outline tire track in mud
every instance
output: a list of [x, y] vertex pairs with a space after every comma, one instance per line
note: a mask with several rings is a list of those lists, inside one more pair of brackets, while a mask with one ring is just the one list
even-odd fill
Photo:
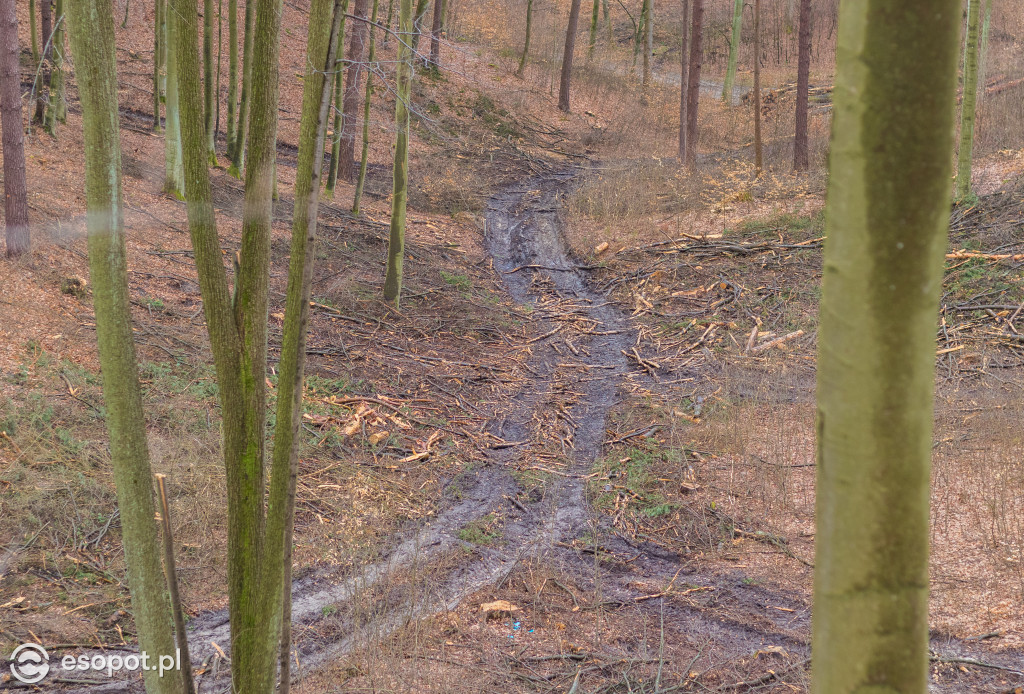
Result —
[[[614, 532], [607, 518], [598, 518], [587, 506], [584, 478], [603, 449], [608, 411], [617, 403], [620, 380], [631, 368], [622, 352], [634, 344], [637, 335], [625, 313], [592, 288], [567, 251], [561, 231], [559, 198], [575, 183], [571, 172], [529, 178], [488, 200], [484, 243], [512, 299], [531, 306], [552, 295], [570, 302], [594, 325], [578, 359], [600, 375], [583, 379], [568, 371], [552, 349], [535, 349], [527, 362], [534, 381], [515, 400], [517, 408], [512, 416], [491, 422], [490, 433], [510, 442], [529, 441], [531, 424], [559, 383], [573, 382], [578, 400], [566, 409], [572, 449], [566, 468], [547, 485], [543, 500], [525, 506], [514, 500], [521, 488], [512, 474], [512, 465], [540, 441], [490, 451], [490, 459], [459, 501], [422, 526], [405, 530], [379, 560], [339, 578], [336, 568], [322, 569], [293, 582], [293, 648], [298, 651], [297, 677], [381, 639], [410, 622], [456, 608], [469, 595], [505, 579], [521, 561], [542, 557], [574, 577], [582, 589], [595, 587], [595, 561], [570, 547], [572, 541], [594, 526], [604, 531], [604, 546], [615, 554], [634, 557], [629, 563], [600, 567], [601, 595], [609, 603], [636, 607], [655, 619], [663, 609], [666, 627], [692, 641], [705, 641], [707, 668], [723, 668], [770, 645], [786, 649], [795, 664], [809, 656], [810, 609], [804, 597], [744, 583], [739, 573], [702, 571], [659, 547], [634, 542]], [[198, 616], [189, 623], [190, 646], [195, 664], [216, 662], [215, 642], [225, 651], [231, 640], [226, 610]], [[708, 601], [653, 600], [638, 602], [639, 593], [632, 583], [637, 577], [712, 587]], [[498, 511], [506, 515], [502, 545], [475, 546], [458, 538], [465, 525]], [[228, 685], [228, 666], [221, 664], [218, 673], [200, 677], [198, 692], [222, 692]], [[90, 694], [130, 691], [130, 684], [122, 680], [81, 690]], [[943, 640], [944, 651], [977, 657], [964, 643]], [[539, 320], [539, 336], [560, 327], [553, 318]], [[537, 341], [543, 348], [555, 334]]]

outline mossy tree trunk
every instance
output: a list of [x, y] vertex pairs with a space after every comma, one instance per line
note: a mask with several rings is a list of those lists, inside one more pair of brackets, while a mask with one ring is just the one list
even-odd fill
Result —
[[359, 170], [353, 200], [352, 214], [356, 216], [360, 215], [360, 205], [366, 177], [368, 164], [369, 133], [372, 99], [374, 92], [373, 82], [376, 56], [376, 26], [379, 4], [378, 0], [374, 0], [372, 12], [367, 59], [368, 66], [364, 100], [362, 130], [362, 146]]
[[569, 112], [571, 107], [571, 83], [573, 64], [573, 58], [581, 4], [581, 0], [571, 0], [570, 11], [562, 61], [560, 81], [558, 108], [565, 112]]
[[[294, 210], [285, 315], [282, 337], [279, 384], [276, 417], [277, 425], [273, 453], [271, 499], [267, 536], [267, 556], [282, 555], [282, 571], [265, 575], [265, 593], [271, 597], [281, 595], [280, 694], [288, 694], [290, 683], [292, 540], [302, 405], [304, 370], [321, 175], [323, 163], [325, 134], [331, 100], [332, 82], [329, 76], [339, 51], [344, 4], [342, 0], [314, 0], [310, 13], [310, 27], [319, 29], [309, 33], [304, 81], [296, 179], [294, 190]], [[376, 22], [377, 4], [375, 0], [373, 16]]]
[[818, 374], [816, 541], [812, 643], [812, 691], [816, 694], [891, 693], [922, 694], [928, 690], [929, 472], [932, 444], [935, 331], [948, 229], [960, 0], [842, 0], [840, 11], [822, 295], [820, 314]]
[[410, 39], [414, 57], [418, 54], [418, 47], [423, 31], [424, 25], [423, 20], [428, 8], [429, 0], [418, 0], [414, 14], [414, 31]]
[[684, 162], [686, 154], [687, 115], [688, 91], [687, 84], [688, 80], [689, 44], [689, 20], [690, 0], [682, 0], [681, 5], [682, 13], [681, 66], [680, 93], [680, 123], [678, 143], [678, 158], [680, 163]]
[[228, 156], [232, 163], [227, 172], [237, 178], [241, 178], [244, 172], [247, 143], [250, 125], [249, 121], [250, 101], [250, 95], [253, 87], [252, 83], [253, 67], [255, 58], [253, 54], [255, 17], [254, 10], [258, 0], [247, 0], [245, 12], [245, 32], [243, 42], [241, 89], [234, 140], [229, 144]]
[[154, 70], [153, 81], [153, 128], [155, 132], [162, 132], [162, 125], [160, 112], [161, 98], [161, 75], [163, 67], [162, 60], [163, 54], [162, 50], [163, 42], [163, 17], [165, 9], [165, 0], [155, 0], [154, 33], [154, 55], [153, 66]]
[[[183, 200], [184, 188], [184, 176], [179, 106], [179, 72], [176, 58], [178, 51], [178, 40], [176, 34], [176, 22], [172, 21], [173, 17], [168, 17], [172, 6], [169, 1], [165, 13], [164, 48], [167, 62], [166, 67], [165, 132], [164, 136], [165, 166], [164, 193]], [[196, 14], [194, 8], [191, 13]]]
[[340, 44], [333, 70], [333, 119], [331, 131], [331, 155], [325, 187], [325, 196], [332, 200], [337, 180], [341, 146], [341, 139], [340, 134], [342, 130], [344, 93], [344, 78], [343, 43], [344, 31], [346, 23], [345, 15], [349, 6], [349, 0], [343, 0], [341, 35], [342, 44]]
[[212, 21], [213, 9], [213, 0], [203, 0], [203, 51], [204, 89], [204, 111], [208, 153], [210, 165], [216, 166], [217, 162], [215, 146], [215, 101], [216, 97], [213, 67], [213, 25]]
[[593, 58], [596, 47], [598, 26], [599, 22], [600, 0], [594, 0], [591, 15], [590, 29], [589, 31], [587, 61], [590, 62]]
[[413, 51], [410, 45], [414, 29], [412, 19], [412, 0], [400, 0], [399, 16], [396, 117], [396, 138], [394, 159], [392, 208], [385, 278], [383, 289], [384, 298], [398, 307], [400, 303], [403, 277], [404, 244], [408, 185], [408, 143], [410, 128], [410, 118], [409, 103], [413, 73]]
[[687, 123], [685, 164], [692, 170], [696, 168], [696, 161], [698, 137], [698, 115], [700, 83], [703, 53], [702, 39], [703, 29], [704, 0], [692, 0], [692, 13], [690, 43], [690, 54], [688, 63], [687, 90]]
[[520, 78], [524, 76], [528, 59], [532, 32], [533, 8], [534, 0], [527, 0], [526, 24], [524, 46], [516, 74]]
[[[134, 620], [141, 650], [150, 654], [174, 654], [172, 618], [161, 568], [146, 431], [132, 329], [127, 273], [123, 213], [113, 4], [102, 0], [68, 0], [71, 30], [71, 44], [75, 55], [83, 122], [89, 266], [93, 292], [106, 419]], [[154, 694], [177, 694], [183, 691], [183, 681], [175, 676], [160, 677], [155, 669], [143, 673], [147, 693]]]
[[971, 179], [979, 68], [979, 31], [982, 0], [969, 0], [966, 40], [963, 90], [960, 115], [960, 137], [957, 161], [956, 188], [956, 199], [962, 200], [970, 197], [972, 192]]
[[236, 117], [238, 97], [239, 65], [238, 39], [237, 0], [228, 0], [228, 90], [226, 116], [226, 126], [225, 133], [229, 160], [231, 156], [230, 150], [233, 145], [236, 135]]
[[51, 135], [56, 136], [58, 122], [64, 122], [66, 118], [66, 96], [64, 70], [64, 54], [66, 19], [64, 9], [64, 0], [56, 0], [54, 7], [55, 15], [52, 36], [52, 68], [50, 77], [49, 100], [46, 110], [44, 125], [46, 131]]
[[33, 66], [38, 65], [40, 56], [39, 51], [39, 44], [36, 32], [37, 25], [36, 16], [36, 4], [35, 0], [29, 0], [30, 32], [30, 36], [32, 60]]
[[17, 14], [14, 2], [4, 2], [0, 10], [0, 90], [0, 118], [2, 122], [2, 144], [5, 208], [6, 257], [16, 257], [28, 252], [30, 248], [30, 232], [29, 227], [21, 95]]
[[795, 122], [794, 171], [806, 171], [809, 166], [808, 116], [809, 100], [809, 77], [811, 57], [811, 0], [800, 0], [799, 19], [798, 77], [797, 86]]
[[979, 101], [984, 102], [987, 68], [988, 49], [993, 5], [993, 0], [986, 0], [984, 20], [982, 25], [979, 63], [978, 96]]
[[733, 9], [732, 26], [727, 65], [722, 94], [722, 101], [727, 104], [732, 104], [733, 87], [738, 63], [738, 55], [742, 34], [742, 20], [744, 0], [735, 0]]
[[42, 49], [42, 66], [40, 79], [36, 87], [36, 97], [35, 112], [33, 118], [33, 123], [43, 124], [45, 115], [45, 109], [48, 102], [47, 91], [50, 81], [50, 74], [49, 63], [52, 53], [52, 10], [50, 0], [41, 0], [40, 9], [40, 22]]

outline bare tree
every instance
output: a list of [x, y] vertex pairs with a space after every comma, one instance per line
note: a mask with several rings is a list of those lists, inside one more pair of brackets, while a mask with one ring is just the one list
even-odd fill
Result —
[[823, 279], [818, 344], [816, 546], [812, 638], [812, 690], [815, 694], [922, 693], [929, 691], [928, 622], [929, 483], [932, 442], [936, 328], [948, 231], [960, 0], [842, 0], [839, 27]]
[[684, 162], [686, 151], [687, 112], [688, 92], [687, 83], [688, 79], [689, 43], [689, 21], [690, 0], [682, 0], [682, 32], [680, 89], [681, 93], [680, 104], [680, 122], [678, 152], [678, 156], [680, 163]]
[[808, 122], [809, 81], [811, 42], [811, 0], [800, 0], [799, 27], [799, 47], [797, 93], [796, 100], [794, 156], [794, 171], [806, 171], [809, 165]]
[[693, 0], [693, 6], [691, 26], [690, 52], [687, 88], [687, 127], [685, 163], [691, 169], [695, 168], [696, 163], [698, 132], [698, 116], [700, 81], [703, 51], [702, 40], [702, 31], [704, 8], [704, 0]]
[[16, 257], [29, 251], [30, 247], [24, 147], [19, 62], [18, 26], [14, 0], [6, 0], [0, 4], [0, 91], [0, 117], [2, 121], [2, 141], [5, 203], [6, 253], [8, 257]]
[[760, 0], [754, 0], [754, 24], [753, 28], [754, 38], [753, 87], [755, 168], [759, 176], [763, 168], [763, 144], [762, 140], [760, 67], [761, 57], [760, 22], [761, 15], [760, 8]]
[[570, 94], [573, 56], [581, 4], [581, 0], [572, 0], [562, 63], [558, 108], [565, 112], [570, 112]]
[[355, 17], [361, 18], [351, 23], [342, 107], [343, 108], [337, 176], [348, 183], [354, 181], [357, 170], [355, 159], [355, 142], [358, 129], [358, 115], [362, 105], [360, 83], [365, 57], [369, 28], [367, 23], [369, 4], [368, 0], [355, 0], [353, 11]]
[[434, 3], [431, 33], [431, 42], [429, 64], [434, 70], [438, 70], [440, 66], [440, 41], [442, 33], [442, 28], [443, 18], [447, 3], [447, 0], [434, 0]]

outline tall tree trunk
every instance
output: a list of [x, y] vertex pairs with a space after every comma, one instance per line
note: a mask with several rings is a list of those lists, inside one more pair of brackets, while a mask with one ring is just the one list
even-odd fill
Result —
[[363, 112], [362, 135], [362, 146], [359, 170], [353, 200], [352, 214], [357, 217], [360, 213], [360, 205], [368, 167], [369, 129], [372, 99], [374, 92], [373, 82], [376, 56], [376, 25], [378, 13], [379, 0], [373, 0], [372, 17], [369, 38], [369, 45], [367, 61], [369, 66], [367, 73]]
[[602, 0], [603, 10], [603, 18], [605, 22], [607, 31], [607, 38], [608, 46], [610, 47], [614, 46], [614, 39], [613, 26], [610, 9], [610, 0]]
[[30, 248], [30, 236], [27, 199], [26, 178], [19, 61], [18, 27], [15, 3], [10, 0], [0, 3], [0, 92], [0, 119], [2, 123], [2, 143], [5, 207], [6, 257], [16, 257], [28, 252]]
[[52, 36], [52, 69], [50, 77], [49, 94], [49, 100], [46, 111], [44, 126], [46, 131], [51, 135], [56, 136], [58, 122], [63, 122], [66, 111], [66, 98], [63, 69], [66, 19], [64, 15], [64, 0], [56, 0], [55, 7], [54, 29]]
[[343, 0], [342, 20], [340, 36], [343, 44], [339, 44], [338, 57], [335, 63], [333, 77], [333, 120], [331, 134], [331, 154], [325, 188], [325, 196], [332, 200], [337, 181], [341, 146], [341, 137], [344, 94], [343, 90], [345, 71], [343, 66], [345, 61], [341, 59], [344, 53], [343, 46], [344, 31], [346, 24], [345, 16], [349, 6], [349, 0]]
[[562, 62], [559, 95], [558, 108], [565, 112], [569, 112], [571, 107], [570, 98], [573, 56], [580, 12], [581, 0], [571, 0], [570, 11]]
[[37, 26], [36, 17], [36, 4], [35, 0], [29, 0], [30, 30], [32, 60], [33, 66], [37, 66], [40, 58], [39, 47], [39, 43], [36, 31]]
[[742, 18], [744, 0], [735, 0], [732, 19], [732, 30], [730, 42], [726, 74], [724, 80], [722, 95], [722, 101], [728, 105], [732, 105], [733, 88], [738, 61], [738, 53], [741, 42]]
[[223, 0], [218, 0], [217, 46], [217, 63], [215, 97], [214, 100], [216, 114], [214, 128], [214, 144], [220, 129], [221, 113], [220, 101], [221, 87], [222, 63], [223, 35]]
[[203, 0], [204, 15], [203, 20], [203, 58], [204, 80], [204, 105], [205, 125], [210, 165], [216, 166], [217, 162], [215, 146], [215, 100], [213, 62], [213, 26], [212, 22], [213, 6], [213, 0]]
[[232, 150], [236, 135], [236, 126], [238, 95], [239, 69], [238, 34], [237, 7], [237, 0], [228, 0], [228, 61], [229, 65], [227, 107], [226, 114], [226, 142], [228, 159], [232, 158]]
[[760, 72], [761, 49], [760, 30], [760, 0], [754, 0], [754, 24], [753, 28], [754, 36], [753, 89], [754, 121], [754, 137], [755, 167], [757, 175], [761, 174], [763, 166], [762, 118]]
[[956, 182], [956, 198], [961, 201], [971, 195], [972, 158], [979, 68], [979, 31], [982, 0], [969, 0], [969, 7], [965, 53], [964, 82], [960, 116], [960, 136]]
[[165, 0], [155, 0], [154, 35], [154, 59], [153, 64], [154, 68], [153, 87], [153, 128], [155, 132], [161, 132], [162, 128], [160, 112], [161, 96], [161, 75], [163, 66], [161, 60], [163, 56], [163, 17], [165, 9]]
[[238, 119], [235, 131], [235, 139], [229, 146], [229, 158], [232, 163], [228, 170], [229, 174], [237, 178], [241, 178], [244, 171], [247, 142], [250, 125], [249, 121], [250, 95], [253, 87], [252, 80], [254, 57], [252, 53], [253, 49], [254, 29], [255, 16], [253, 10], [258, 0], [247, 0], [245, 14], [245, 32], [243, 43], [241, 92], [238, 110]]
[[437, 71], [440, 67], [440, 42], [442, 31], [442, 25], [445, 8], [447, 4], [446, 0], [434, 0], [434, 9], [432, 21], [431, 36], [431, 44], [429, 64], [433, 70]]
[[816, 547], [812, 641], [812, 693], [849, 694], [856, 692], [922, 693], [928, 691], [929, 469], [931, 455], [936, 324], [948, 225], [960, 0], [842, 0], [840, 12], [820, 326], [818, 372]]
[[653, 53], [654, 2], [654, 0], [646, 0], [645, 31], [643, 65], [643, 73], [642, 82], [645, 101], [651, 84], [652, 74], [651, 60]]
[[41, 0], [40, 9], [40, 18], [42, 49], [42, 61], [41, 78], [36, 88], [36, 101], [33, 122], [42, 124], [44, 120], [45, 108], [48, 102], [47, 92], [50, 82], [50, 72], [49, 63], [52, 53], [51, 0]]
[[[413, 30], [412, 21], [412, 0], [400, 0], [399, 21], [399, 35], [400, 41], [398, 51], [396, 116], [396, 137], [393, 173], [393, 186], [392, 207], [385, 279], [383, 289], [384, 299], [398, 307], [400, 303], [403, 277], [404, 246], [408, 179], [408, 143], [410, 127], [409, 103], [413, 73], [413, 52], [409, 45]], [[578, 8], [579, 0], [574, 0]]]
[[533, 9], [534, 0], [527, 0], [526, 26], [525, 33], [525, 40], [523, 49], [519, 64], [516, 73], [518, 77], [522, 78], [524, 74], [528, 59], [532, 31]]
[[811, 0], [800, 0], [799, 31], [798, 73], [795, 122], [794, 171], [806, 171], [809, 165], [808, 118], [809, 84], [809, 77], [811, 54]]
[[423, 19], [426, 13], [429, 0], [418, 0], [415, 10], [414, 19], [414, 33], [411, 38], [411, 42], [414, 58], [418, 53], [418, 47], [423, 31]]
[[[325, 135], [331, 101], [332, 81], [328, 76], [336, 61], [342, 39], [341, 35], [343, 0], [313, 0], [309, 26], [320, 29], [309, 33], [294, 197], [294, 210], [288, 284], [282, 340], [276, 420], [279, 424], [274, 442], [271, 499], [271, 509], [281, 508], [283, 514], [271, 512], [268, 521], [268, 556], [283, 554], [282, 572], [268, 578], [265, 591], [268, 596], [282, 595], [280, 666], [280, 694], [288, 694], [290, 683], [292, 544], [294, 505], [298, 460], [308, 317], [314, 260], [320, 185], [323, 161]], [[279, 547], [274, 544], [277, 537], [283, 538]], [[377, 4], [375, 0], [373, 18], [375, 23]], [[283, 490], [281, 480], [288, 481]], [[310, 66], [324, 66], [314, 70]]]
[[[164, 139], [165, 159], [165, 169], [164, 192], [179, 199], [183, 199], [184, 187], [184, 175], [179, 103], [179, 73], [177, 59], [179, 48], [175, 29], [177, 25], [170, 11], [171, 5], [169, 1], [165, 14], [165, 31], [164, 42], [166, 54], [166, 78], [167, 88], [165, 108], [165, 135]], [[191, 13], [196, 14], [194, 8]]]
[[[126, 264], [126, 252], [123, 216], [113, 4], [103, 0], [69, 0], [71, 43], [76, 61], [83, 123], [89, 266], [93, 290], [98, 347], [111, 457], [132, 606], [141, 651], [151, 654], [169, 654], [175, 652], [171, 614], [160, 563], [146, 431], [133, 337]], [[154, 669], [143, 672], [146, 689], [150, 694], [177, 694], [183, 690], [181, 678], [171, 676], [163, 677]]]
[[696, 166], [696, 161], [698, 137], [698, 117], [700, 82], [703, 55], [702, 38], [702, 33], [704, 6], [704, 0], [692, 0], [692, 16], [691, 27], [689, 69], [687, 83], [687, 109], [686, 164], [692, 171]]
[[393, 13], [395, 0], [389, 0], [388, 10], [384, 26], [385, 30], [382, 42], [382, 46], [387, 46], [390, 40], [391, 34], [391, 28], [393, 20]]
[[988, 48], [993, 4], [993, 0], [986, 0], [985, 12], [981, 34], [981, 41], [979, 63], [978, 94], [978, 100], [984, 103], [987, 68]]
[[347, 182], [353, 182], [356, 174], [355, 155], [355, 144], [361, 100], [360, 83], [365, 56], [369, 24], [365, 21], [368, 16], [369, 0], [355, 0], [353, 12], [355, 17], [360, 18], [352, 22], [349, 34], [349, 43], [347, 67], [345, 71], [345, 86], [342, 104], [343, 108], [342, 127], [340, 137], [340, 152], [338, 162], [338, 177]]
[[592, 60], [595, 51], [597, 39], [597, 32], [599, 20], [600, 0], [594, 0], [591, 16], [590, 30], [589, 34], [587, 59], [588, 63]]
[[681, 72], [680, 81], [680, 123], [678, 143], [678, 158], [681, 165], [685, 161], [686, 151], [686, 136], [688, 125], [687, 117], [688, 86], [689, 36], [689, 18], [690, 0], [681, 0], [682, 10]]

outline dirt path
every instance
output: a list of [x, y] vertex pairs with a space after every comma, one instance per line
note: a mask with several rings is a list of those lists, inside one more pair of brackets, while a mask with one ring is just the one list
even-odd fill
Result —
[[[621, 535], [587, 505], [584, 479], [605, 445], [607, 413], [618, 401], [622, 376], [634, 367], [623, 354], [637, 339], [627, 315], [589, 285], [584, 272], [568, 254], [561, 234], [559, 198], [574, 184], [571, 174], [556, 173], [529, 179], [492, 197], [487, 207], [485, 241], [494, 266], [515, 302], [531, 307], [538, 335], [527, 367], [534, 381], [515, 398], [516, 410], [490, 423], [489, 432], [505, 442], [489, 450], [489, 459], [456, 501], [427, 523], [404, 531], [379, 561], [344, 575], [334, 568], [321, 569], [296, 581], [293, 587], [293, 630], [302, 675], [391, 633], [412, 621], [453, 609], [469, 595], [503, 581], [522, 562], [537, 560], [553, 563], [584, 589], [600, 580], [603, 605], [645, 611], [651, 620], [663, 615], [670, 638], [695, 644], [694, 669], [721, 672], [720, 681], [742, 682], [763, 675], [769, 687], [776, 672], [793, 682], [802, 680], [809, 654], [810, 607], [804, 597], [746, 583], [739, 572], [692, 567], [660, 547], [643, 545]], [[514, 471], [525, 461], [552, 446], [551, 440], [540, 440], [534, 423], [568, 392], [573, 396], [560, 415], [566, 455], [561, 469], [551, 476], [540, 499], [523, 499]], [[226, 611], [201, 615], [190, 622], [190, 645], [196, 667], [206, 666], [198, 685], [201, 693], [225, 690], [227, 669], [213, 643], [226, 651], [230, 642]], [[476, 544], [460, 539], [460, 530], [494, 513], [504, 518], [500, 544]], [[638, 578], [652, 583], [702, 586], [701, 592], [689, 597], [646, 600], [635, 586]], [[564, 354], [547, 343], [562, 338], [567, 319], [587, 327], [574, 333], [573, 354]], [[945, 654], [989, 660], [960, 642], [935, 643]], [[602, 561], [596, 562], [580, 539], [590, 530], [600, 530]], [[89, 693], [124, 691], [130, 686], [122, 680], [81, 690]], [[962, 679], [953, 686], [936, 685], [936, 692], [964, 691]], [[756, 653], [776, 654], [759, 661]]]

